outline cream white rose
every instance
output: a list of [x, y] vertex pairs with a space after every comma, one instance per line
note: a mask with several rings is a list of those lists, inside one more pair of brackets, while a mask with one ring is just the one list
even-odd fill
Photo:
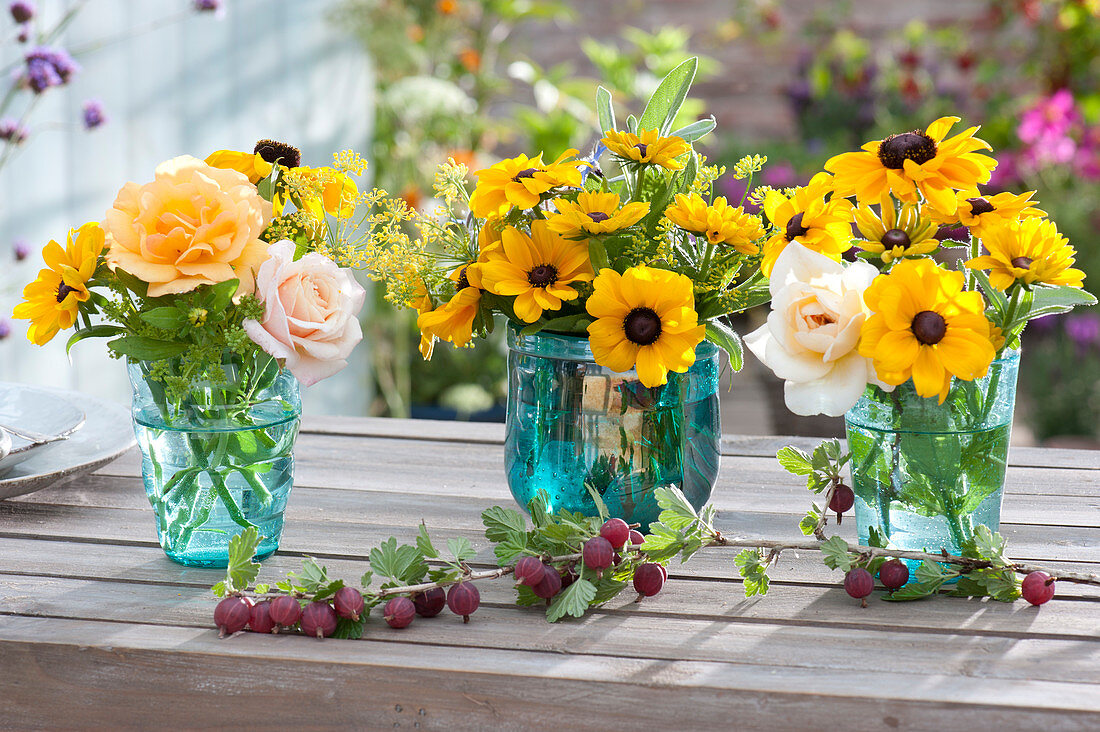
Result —
[[346, 359], [363, 337], [357, 315], [365, 300], [365, 291], [348, 271], [340, 268], [331, 260], [318, 253], [309, 253], [294, 262], [295, 244], [281, 240], [268, 248], [268, 258], [261, 264], [257, 273], [255, 295], [266, 306], [263, 321], [245, 320], [242, 325], [249, 337], [267, 353], [282, 360], [303, 385], [309, 386], [338, 372], [347, 365]]
[[778, 257], [770, 278], [771, 312], [765, 325], [745, 337], [746, 346], [785, 383], [784, 395], [787, 407], [795, 414], [841, 416], [858, 401], [868, 383], [880, 384], [869, 359], [859, 355], [857, 348], [863, 323], [870, 314], [863, 301], [863, 292], [879, 273], [878, 269], [862, 260], [846, 266], [796, 243], [790, 243]]

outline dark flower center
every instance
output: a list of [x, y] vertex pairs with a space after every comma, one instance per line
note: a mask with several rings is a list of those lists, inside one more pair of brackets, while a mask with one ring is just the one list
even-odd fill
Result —
[[633, 146], [639, 151], [641, 157], [644, 158], [646, 157], [648, 148], [647, 144], [642, 143], [638, 143]]
[[992, 204], [984, 198], [979, 197], [965, 199], [971, 205], [972, 215], [977, 216], [983, 214], [992, 212], [995, 210]]
[[611, 217], [606, 213], [597, 211], [598, 212], [591, 212], [587, 214], [590, 219], [594, 222], [598, 223], [603, 222]]
[[546, 287], [555, 283], [558, 279], [558, 272], [555, 266], [546, 264], [548, 265], [539, 265], [535, 267], [528, 272], [528, 280], [531, 285], [535, 287]]
[[1021, 256], [1015, 258], [1011, 260], [1012, 267], [1017, 267], [1023, 269], [1029, 269], [1033, 261], [1031, 258]]
[[459, 291], [463, 290], [471, 286], [467, 276], [468, 265], [461, 268], [456, 284], [456, 290]]
[[299, 149], [288, 144], [270, 139], [264, 139], [256, 143], [254, 153], [259, 154], [266, 161], [272, 164], [280, 164], [289, 168], [299, 167], [301, 162], [301, 153]]
[[533, 168], [528, 168], [521, 171], [516, 174], [512, 180], [517, 181], [524, 178], [533, 178], [534, 174], [540, 171], [539, 169], [532, 167]]
[[936, 156], [937, 150], [935, 141], [921, 131], [913, 131], [889, 136], [879, 145], [878, 156], [884, 167], [897, 170], [904, 169], [904, 160], [909, 159], [920, 165], [931, 160]]
[[657, 341], [660, 336], [662, 329], [660, 317], [651, 308], [639, 307], [630, 311], [624, 320], [623, 327], [627, 339], [639, 346], [647, 346]]
[[909, 236], [905, 231], [896, 228], [886, 231], [883, 235], [881, 241], [885, 248], [890, 249], [897, 247], [905, 248], [911, 244], [911, 240]]
[[803, 212], [799, 212], [790, 218], [785, 227], [785, 236], [788, 241], [793, 241], [794, 239], [807, 233], [808, 229], [802, 225], [804, 214]]
[[926, 310], [918, 313], [912, 321], [911, 329], [918, 341], [926, 345], [935, 345], [943, 339], [946, 333], [946, 321], [941, 315], [932, 311]]
[[62, 282], [58, 287], [56, 298], [57, 303], [63, 303], [64, 301], [70, 293], [78, 292], [77, 288], [72, 287]]

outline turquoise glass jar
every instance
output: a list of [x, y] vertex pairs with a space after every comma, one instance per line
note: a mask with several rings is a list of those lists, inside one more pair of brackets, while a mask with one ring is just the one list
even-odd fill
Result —
[[509, 383], [506, 425], [505, 462], [510, 489], [517, 502], [524, 507], [541, 489], [548, 494], [551, 510], [566, 509], [597, 516], [596, 493], [612, 515], [646, 528], [661, 513], [654, 496], [656, 486], [677, 486], [698, 510], [709, 500], [718, 472], [720, 455], [720, 427], [718, 389], [720, 365], [717, 347], [705, 341], [697, 346], [695, 364], [684, 374], [669, 373], [667, 384], [649, 389], [640, 383], [635, 372], [618, 373], [596, 364], [586, 338], [546, 333], [523, 336], [518, 328], [509, 326]]
[[283, 516], [293, 482], [293, 447], [298, 431], [301, 406], [298, 382], [289, 371], [280, 370], [276, 361], [267, 358], [246, 365], [228, 360], [223, 365], [224, 377], [197, 385], [183, 398], [168, 395], [161, 381], [150, 379], [151, 368], [171, 373], [179, 362], [131, 362], [128, 367], [133, 392], [132, 406], [135, 434], [142, 453], [142, 472], [146, 493], [155, 513], [159, 543], [170, 559], [189, 566], [224, 567], [228, 564], [228, 540], [246, 528], [255, 526], [262, 538], [256, 552], [256, 560], [266, 558], [278, 548], [283, 525]]
[[986, 376], [969, 383], [955, 378], [944, 402], [918, 396], [911, 380], [888, 393], [872, 385], [846, 416], [859, 542], [867, 544], [872, 527], [895, 548], [939, 553], [942, 549], [957, 555], [980, 523], [998, 531], [1016, 391], [1019, 352], [1012, 352], [992, 364]]

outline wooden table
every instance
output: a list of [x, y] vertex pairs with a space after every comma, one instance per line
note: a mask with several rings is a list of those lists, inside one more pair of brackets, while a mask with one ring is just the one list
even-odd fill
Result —
[[[0, 727], [211, 726], [453, 729], [760, 729], [1100, 729], [1100, 591], [1060, 583], [1057, 598], [1045, 607], [943, 598], [901, 605], [874, 600], [861, 610], [816, 556], [784, 556], [767, 597], [745, 600], [728, 549], [705, 550], [687, 565], [674, 565], [664, 592], [640, 605], [623, 598], [581, 620], [548, 625], [539, 609], [516, 609], [508, 582], [482, 583], [482, 606], [467, 625], [449, 612], [396, 632], [372, 618], [361, 642], [244, 634], [220, 641], [210, 619], [214, 603], [208, 589], [220, 572], [181, 567], [167, 560], [155, 542], [153, 520], [142, 489], [137, 456], [132, 452], [88, 479], [0, 504]], [[479, 513], [492, 503], [511, 504], [502, 469], [502, 426], [359, 419], [308, 422], [298, 444], [297, 484], [288, 511], [282, 550], [263, 565], [261, 582], [297, 568], [303, 555], [318, 557], [334, 577], [358, 578], [369, 549], [391, 535], [410, 542], [422, 517], [437, 536], [467, 536], [479, 549], [483, 567], [493, 562], [480, 531]], [[1100, 565], [1100, 453], [1019, 448], [1013, 451], [1002, 524], [1013, 557], [1095, 572]], [[721, 530], [727, 534], [793, 539], [809, 494], [771, 458], [786, 439], [726, 437], [720, 481], [714, 495]]]

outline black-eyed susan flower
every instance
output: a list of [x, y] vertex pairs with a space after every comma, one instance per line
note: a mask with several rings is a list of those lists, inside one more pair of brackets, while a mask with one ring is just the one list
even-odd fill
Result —
[[490, 255], [485, 262], [477, 265], [487, 290], [502, 297], [514, 297], [513, 309], [517, 317], [528, 323], [537, 321], [546, 310], [560, 310], [563, 301], [575, 300], [579, 295], [572, 283], [591, 281], [594, 276], [586, 243], [565, 239], [551, 230], [544, 219], [532, 222], [530, 235], [513, 227], [506, 227], [502, 233], [502, 250]]
[[658, 128], [648, 130], [641, 130], [637, 134], [612, 130], [606, 131], [602, 142], [612, 154], [627, 164], [656, 165], [671, 170], [682, 170], [686, 163], [677, 159], [690, 151], [690, 145], [679, 136], [661, 137]]
[[906, 259], [897, 263], [889, 273], [875, 278], [864, 294], [865, 303], [874, 313], [862, 326], [859, 354], [872, 359], [879, 378], [887, 384], [900, 385], [911, 378], [918, 394], [923, 397], [937, 397], [942, 404], [950, 388], [952, 377], [970, 381], [984, 376], [996, 354], [989, 321], [984, 314], [985, 304], [979, 291], [963, 291], [965, 278], [962, 272], [943, 269], [930, 259]]
[[932, 207], [945, 214], [953, 214], [956, 208], [955, 190], [968, 190], [980, 183], [987, 183], [997, 160], [976, 151], [992, 149], [989, 144], [973, 135], [979, 128], [975, 126], [945, 140], [947, 133], [960, 117], [942, 117], [924, 129], [892, 135], [883, 140], [866, 143], [860, 152], [845, 153], [829, 158], [824, 168], [834, 174], [834, 189], [842, 196], [855, 195], [859, 203], [876, 204], [888, 191], [906, 203], [918, 203], [918, 191]]
[[590, 345], [596, 362], [620, 373], [636, 368], [639, 380], [646, 388], [666, 384], [668, 371], [683, 373], [695, 362], [695, 349], [705, 336], [705, 326], [699, 323], [694, 307], [693, 284], [689, 278], [681, 274], [642, 265], [628, 268], [623, 274], [604, 268], [594, 281], [594, 291], [586, 303], [588, 313], [597, 319], [588, 328]]
[[252, 184], [256, 184], [271, 174], [273, 167], [272, 163], [268, 162], [260, 154], [229, 150], [221, 150], [213, 152], [205, 159], [206, 164], [216, 168], [236, 170], [247, 176]]
[[985, 226], [982, 241], [989, 254], [966, 261], [967, 268], [987, 270], [990, 282], [996, 288], [1006, 290], [1017, 282], [1027, 285], [1039, 284], [1064, 285], [1075, 287], [1083, 287], [1084, 272], [1073, 267], [1076, 251], [1058, 231], [1054, 222], [1034, 217], [1018, 222], [1008, 221]]
[[902, 204], [899, 211], [895, 206], [893, 199], [887, 195], [880, 202], [878, 215], [870, 205], [862, 204], [854, 211], [855, 224], [865, 240], [859, 244], [864, 251], [878, 254], [886, 265], [896, 259], [926, 255], [936, 250], [941, 242], [937, 239], [938, 227], [932, 219], [922, 216], [916, 204]]
[[1037, 201], [1031, 200], [1036, 192], [1032, 191], [1021, 194], [1004, 192], [989, 196], [984, 196], [974, 187], [973, 189], [956, 192], [956, 209], [949, 214], [944, 214], [928, 206], [928, 214], [934, 222], [941, 225], [958, 224], [968, 227], [974, 236], [984, 237], [984, 231], [987, 226], [1029, 218], [1046, 216], [1046, 212], [1036, 207]]
[[478, 260], [483, 261], [491, 254], [502, 250], [501, 239], [504, 226], [499, 216], [491, 216], [484, 223], [478, 233], [477, 241], [478, 243]]
[[90, 222], [75, 230], [70, 230], [65, 248], [52, 239], [42, 252], [47, 268], [40, 271], [36, 279], [23, 289], [24, 301], [14, 308], [13, 317], [30, 320], [27, 337], [33, 343], [40, 346], [50, 341], [60, 330], [72, 327], [76, 320], [80, 304], [91, 299], [87, 283], [94, 275], [100, 256], [105, 246], [105, 233], [98, 223]]
[[573, 158], [578, 151], [570, 148], [553, 163], [547, 164], [542, 161], [542, 153], [532, 159], [522, 154], [514, 158], [504, 160], [488, 168], [477, 171], [478, 182], [470, 199], [470, 210], [478, 218], [487, 218], [494, 215], [503, 215], [514, 206], [521, 209], [531, 209], [539, 204], [544, 194], [556, 188], [581, 186], [581, 172]]
[[790, 198], [777, 190], [769, 191], [765, 197], [763, 208], [769, 220], [776, 228], [776, 232], [765, 242], [761, 270], [769, 277], [777, 258], [789, 243], [796, 241], [806, 247], [839, 262], [843, 253], [852, 247], [851, 231], [852, 209], [851, 203], [846, 199], [838, 197], [827, 201], [826, 196], [831, 192], [830, 175], [819, 172], [806, 186], [798, 188]]
[[707, 239], [712, 244], [726, 244], [747, 255], [755, 254], [760, 250], [757, 242], [765, 233], [759, 216], [747, 213], [742, 207], [730, 206], [725, 197], [717, 197], [711, 205], [699, 194], [694, 192], [688, 195], [676, 194], [674, 204], [665, 209], [665, 217], [682, 230]]
[[482, 292], [477, 287], [467, 286], [457, 291], [448, 302], [436, 309], [420, 313], [417, 319], [417, 326], [421, 330], [422, 338], [445, 340], [457, 347], [464, 347], [472, 337], [473, 322], [479, 310]]
[[[424, 280], [420, 280], [412, 296], [410, 306], [417, 310], [418, 317], [433, 310], [433, 304], [432, 299], [423, 281]], [[429, 333], [421, 331], [421, 338], [418, 349], [424, 360], [430, 360], [433, 352], [436, 338]]]
[[650, 206], [649, 202], [630, 202], [620, 208], [620, 198], [616, 193], [580, 192], [575, 203], [566, 199], [555, 199], [553, 203], [559, 213], [547, 215], [547, 221], [550, 229], [566, 237], [577, 238], [614, 232], [631, 226], [639, 221], [649, 212]]

